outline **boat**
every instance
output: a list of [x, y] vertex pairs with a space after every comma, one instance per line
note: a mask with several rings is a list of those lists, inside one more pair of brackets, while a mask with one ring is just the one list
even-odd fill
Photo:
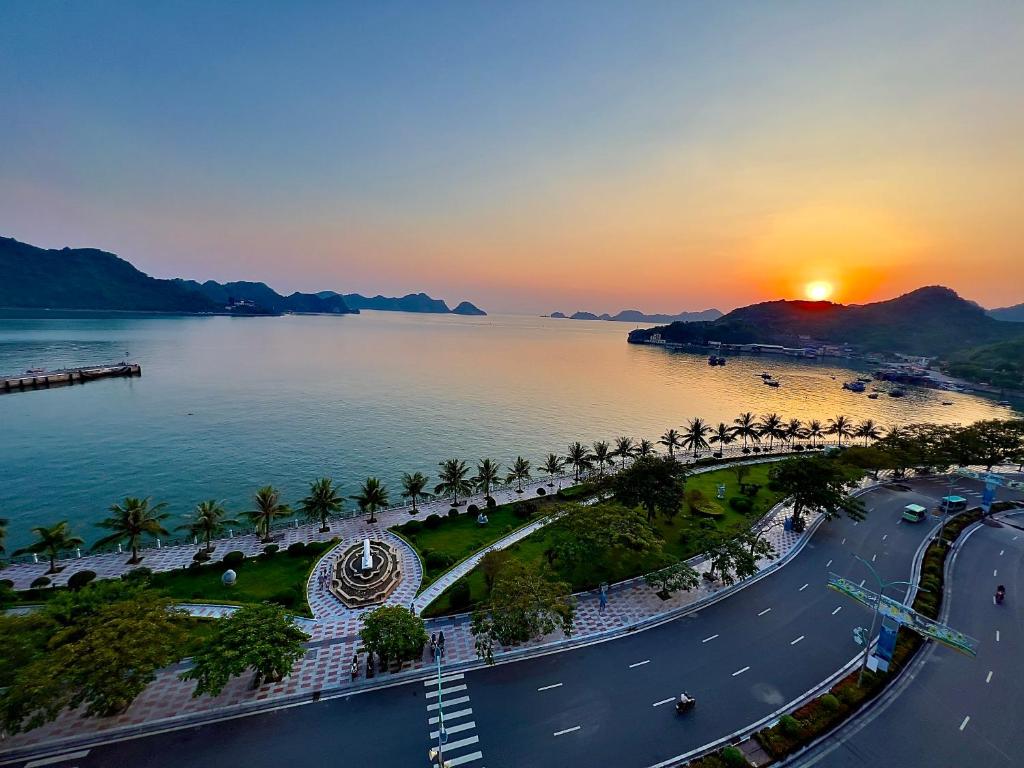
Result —
[[942, 404], [944, 406], [948, 406], [953, 405], [953, 402], [951, 401], [942, 401], [941, 405]]
[[879, 395], [878, 394], [877, 392], [873, 392], [867, 395], [868, 399], [872, 399], [873, 400], [877, 399]]
[[32, 368], [28, 369], [24, 372], [28, 375], [41, 375], [46, 373], [46, 368]]
[[862, 381], [858, 380], [843, 382], [842, 388], [857, 393], [865, 391], [865, 385]]
[[902, 388], [898, 387], [889, 391], [888, 394], [891, 397], [895, 398], [902, 397], [906, 395], [906, 390]]
[[1000, 400], [1002, 401], [998, 401], [997, 405], [1002, 406], [1008, 407], [1011, 406], [1011, 402], [1007, 400]]
[[776, 380], [772, 379], [767, 379], [763, 381], [768, 386], [776, 388], [780, 386], [780, 382]]
[[773, 378], [772, 374], [766, 371], [762, 372], [761, 377], [764, 380], [770, 380]]
[[712, 355], [708, 357], [708, 366], [724, 366], [726, 363], [726, 358], [719, 356]]
[[873, 381], [873, 378], [869, 376], [864, 376], [866, 377], [859, 377], [858, 376], [857, 381], [865, 383], [869, 383]]

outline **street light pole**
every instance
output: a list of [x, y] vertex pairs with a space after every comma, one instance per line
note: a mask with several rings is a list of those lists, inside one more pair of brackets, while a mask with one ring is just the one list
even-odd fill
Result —
[[871, 647], [871, 641], [874, 636], [879, 614], [879, 605], [885, 589], [889, 587], [901, 584], [910, 586], [912, 582], [904, 581], [896, 581], [886, 582], [881, 579], [876, 570], [868, 561], [856, 554], [851, 555], [864, 564], [869, 570], [878, 584], [878, 592], [874, 604], [874, 609], [871, 628], [869, 633], [865, 641], [865, 646], [858, 678], [858, 686], [863, 685], [863, 677], [866, 669]]

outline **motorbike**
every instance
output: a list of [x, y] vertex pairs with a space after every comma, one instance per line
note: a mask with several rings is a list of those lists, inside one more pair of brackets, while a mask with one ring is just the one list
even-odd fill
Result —
[[1003, 585], [999, 585], [995, 593], [995, 600], [997, 604], [1002, 604], [1004, 600], [1005, 594], [1005, 588]]
[[353, 680], [357, 678], [359, 673], [359, 666], [358, 655], [354, 655], [351, 665], [351, 679]]
[[684, 693], [676, 702], [675, 707], [677, 714], [684, 714], [694, 708], [696, 703], [695, 699]]

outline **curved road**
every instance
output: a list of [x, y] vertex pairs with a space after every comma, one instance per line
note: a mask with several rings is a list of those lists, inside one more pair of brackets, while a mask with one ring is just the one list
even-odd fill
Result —
[[[802, 552], [780, 571], [701, 611], [644, 632], [566, 652], [454, 675], [444, 683], [445, 714], [450, 736], [444, 759], [468, 767], [592, 765], [653, 766], [765, 717], [836, 671], [857, 654], [851, 629], [871, 623], [868, 612], [824, 586], [830, 570], [857, 580], [872, 577], [851, 555], [864, 556], [886, 580], [909, 579], [914, 554], [931, 525], [900, 523], [900, 511], [909, 502], [932, 505], [948, 491], [945, 482], [917, 479], [898, 489], [877, 489], [864, 496], [870, 514], [860, 524], [842, 518], [822, 525]], [[431, 686], [415, 681], [377, 691], [100, 746], [54, 766], [101, 767], [117, 765], [242, 767], [350, 765], [392, 766], [425, 765], [437, 711]], [[699, 700], [696, 710], [684, 719], [676, 716], [669, 700], [685, 688]], [[975, 503], [980, 496], [980, 484], [963, 479], [957, 486]]]

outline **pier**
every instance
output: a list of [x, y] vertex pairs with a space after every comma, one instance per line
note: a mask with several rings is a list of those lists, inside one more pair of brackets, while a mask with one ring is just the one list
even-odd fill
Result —
[[22, 374], [0, 377], [0, 393], [7, 393], [81, 383], [98, 379], [116, 377], [134, 377], [141, 376], [141, 366], [137, 363], [123, 362], [115, 365], [89, 366], [48, 371], [43, 369], [30, 369]]

